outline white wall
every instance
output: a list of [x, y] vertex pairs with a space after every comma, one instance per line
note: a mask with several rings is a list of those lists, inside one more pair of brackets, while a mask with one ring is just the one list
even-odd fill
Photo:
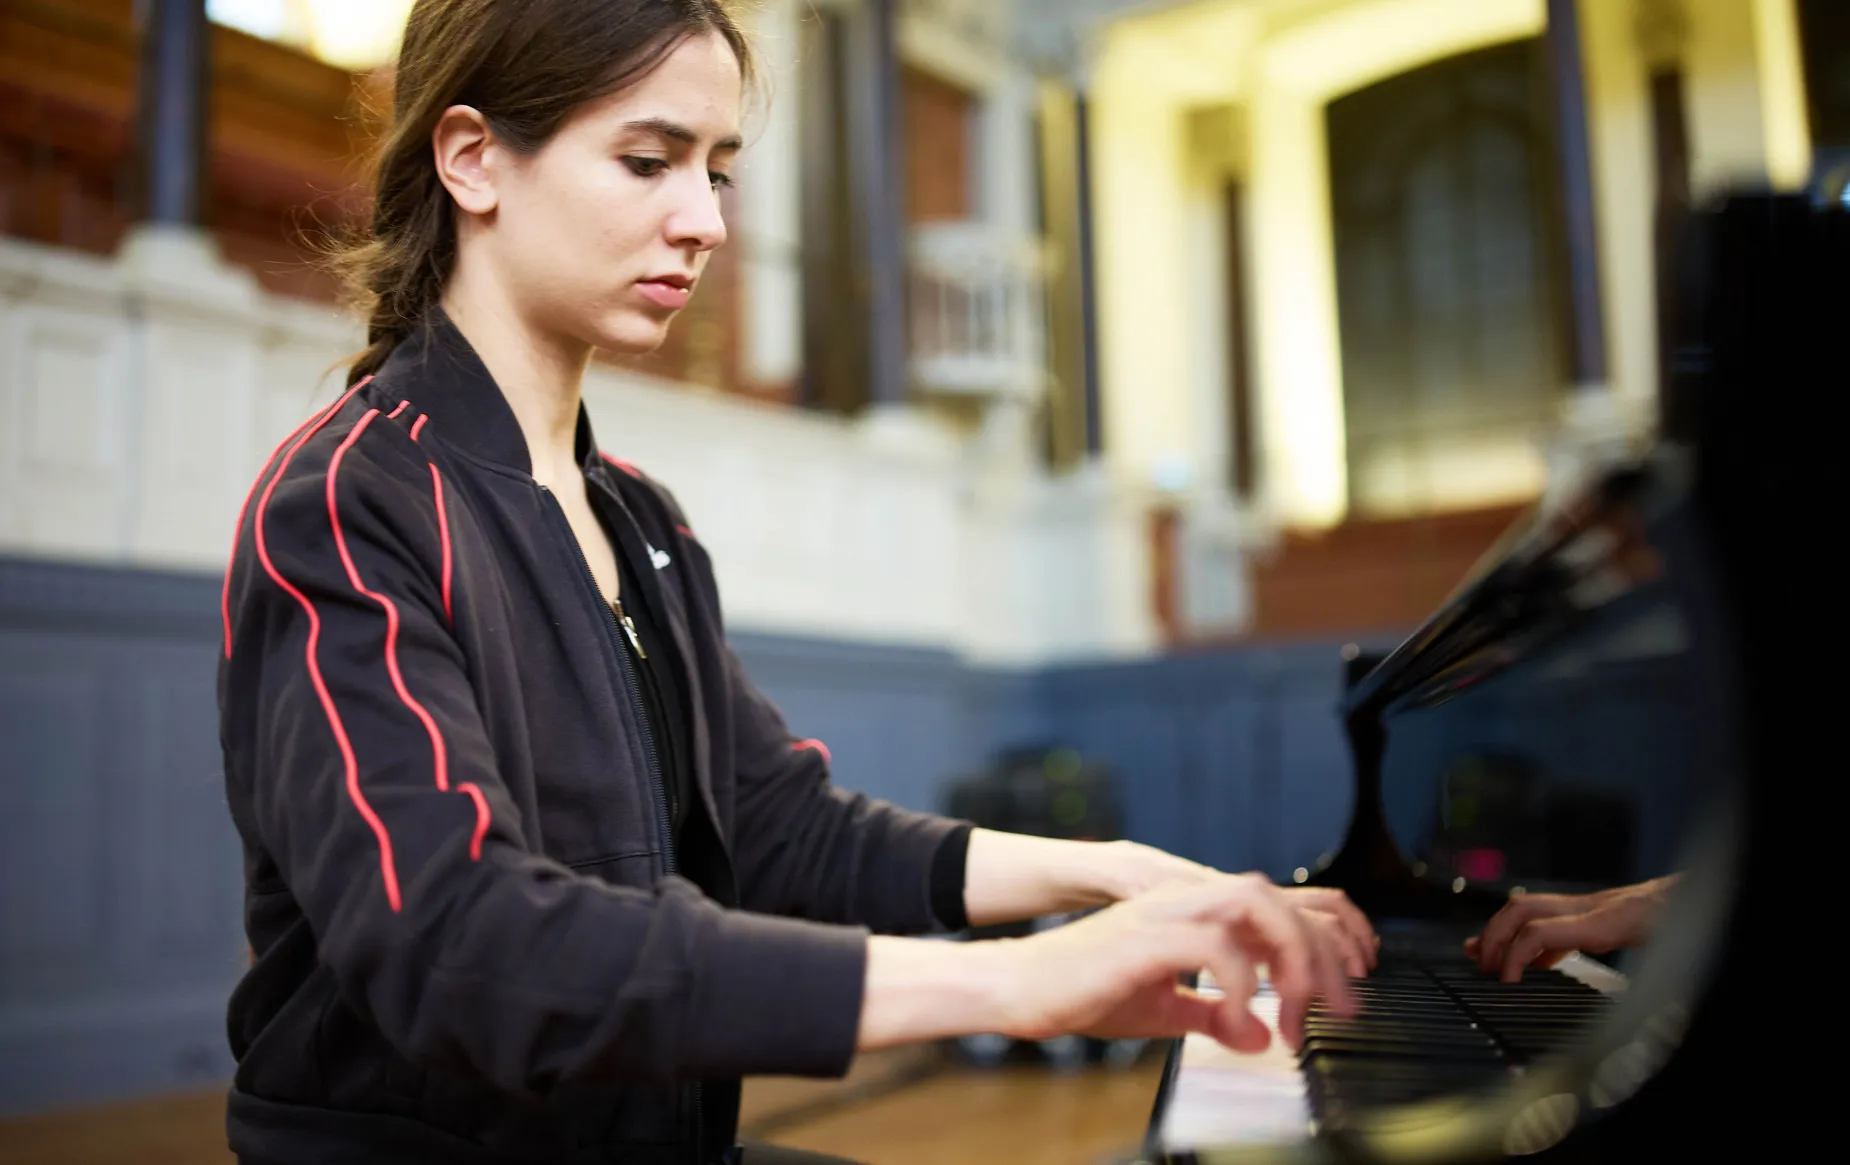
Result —
[[[607, 450], [638, 462], [676, 491], [715, 559], [732, 626], [747, 630], [947, 648], [981, 662], [1034, 664], [1053, 659], [1149, 653], [1158, 646], [1148, 591], [1147, 489], [1096, 471], [1053, 480], [1039, 469], [1023, 400], [998, 403], [980, 435], [968, 440], [906, 408], [854, 419], [775, 409], [599, 366], [587, 377], [586, 400]], [[0, 238], [0, 553], [216, 572], [222, 568], [237, 508], [264, 457], [306, 414], [334, 397], [337, 363], [362, 345], [356, 325], [321, 307], [267, 295], [190, 236], [144, 232], [111, 261]], [[768, 100], [750, 111], [734, 238], [743, 261], [742, 346], [747, 376], [773, 382], [797, 376], [801, 362], [799, 97], [802, 0], [767, 0], [749, 13]], [[1011, 52], [1012, 5], [970, 0], [905, 4], [898, 31], [903, 57], [970, 87], [983, 103], [978, 141], [981, 219], [1002, 240], [1029, 238], [1033, 222], [1032, 77]]]
[[[968, 442], [913, 410], [878, 412], [858, 421], [762, 406], [599, 367], [587, 379], [586, 399], [605, 448], [642, 466], [674, 489], [715, 560], [732, 627], [740, 629], [944, 648], [983, 662], [1008, 664], [1151, 651], [1141, 503], [1083, 477], [1053, 482], [1033, 464], [1022, 427]], [[333, 397], [332, 365], [361, 346], [357, 327], [328, 310], [264, 294], [245, 273], [216, 263], [207, 245], [189, 235], [137, 234], [116, 260], [0, 239], [0, 554], [217, 572], [226, 560], [236, 511], [265, 456], [301, 419]]]
[[747, 15], [760, 74], [760, 92], [747, 120], [747, 148], [739, 162], [737, 245], [741, 250], [742, 370], [748, 379], [763, 383], [791, 382], [801, 373], [803, 327], [800, 258], [801, 224], [801, 159], [798, 140], [802, 82], [800, 12], [797, 0], [769, 0]]

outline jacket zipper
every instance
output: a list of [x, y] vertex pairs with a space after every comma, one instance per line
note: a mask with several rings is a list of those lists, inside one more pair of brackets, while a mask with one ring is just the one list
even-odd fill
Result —
[[622, 601], [619, 596], [614, 602], [614, 615], [626, 634], [630, 644], [640, 658], [647, 659], [647, 653], [640, 641], [633, 621], [624, 609]]
[[[639, 678], [635, 673], [633, 662], [619, 639], [620, 626], [616, 612], [604, 602], [593, 572], [560, 504], [547, 486], [537, 487], [551, 504], [554, 514], [565, 527], [565, 532], [603, 616], [610, 642], [618, 658], [626, 697], [638, 725], [653, 795], [652, 800], [666, 871], [670, 876], [678, 873], [677, 864], [666, 806], [665, 784], [651, 726], [640, 695]], [[634, 624], [625, 617], [630, 638], [635, 639]]]
[[[584, 576], [603, 613], [610, 643], [618, 657], [626, 696], [639, 728], [651, 784], [653, 806], [667, 875], [677, 875], [677, 864], [668, 812], [665, 782], [655, 745], [652, 727], [640, 694], [640, 678], [635, 674], [634, 663], [618, 638], [619, 629], [623, 632], [639, 657], [647, 659], [631, 618], [622, 611], [620, 598], [614, 608], [604, 603], [593, 572], [561, 505], [548, 487], [541, 485], [539, 489], [564, 527], [568, 542], [574, 551]], [[701, 1081], [694, 1081], [690, 1084], [696, 1160], [704, 1160], [705, 1136]]]

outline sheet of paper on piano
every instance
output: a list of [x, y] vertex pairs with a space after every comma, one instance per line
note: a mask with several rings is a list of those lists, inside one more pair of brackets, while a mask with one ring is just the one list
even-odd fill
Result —
[[[1279, 1000], [1268, 984], [1261, 984], [1251, 1009], [1269, 1028], [1274, 1038], [1263, 1053], [1236, 1053], [1204, 1035], [1187, 1035], [1159, 1136], [1164, 1148], [1180, 1150], [1218, 1145], [1295, 1142], [1307, 1139], [1314, 1133], [1304, 1081], [1296, 1057], [1278, 1034]], [[1625, 976], [1574, 951], [1557, 964], [1557, 970], [1608, 995], [1624, 990]], [[1198, 990], [1217, 994], [1210, 975], [1201, 974]]]

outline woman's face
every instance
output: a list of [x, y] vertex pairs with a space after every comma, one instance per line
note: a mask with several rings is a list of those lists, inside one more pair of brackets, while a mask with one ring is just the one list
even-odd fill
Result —
[[712, 252], [728, 238], [719, 199], [740, 148], [741, 69], [730, 47], [716, 33], [688, 37], [641, 82], [576, 111], [541, 149], [528, 157], [502, 153], [495, 177], [496, 204], [489, 236], [496, 269], [516, 309], [531, 327], [600, 348], [635, 353], [651, 352], [663, 342], [672, 319], [687, 303]]

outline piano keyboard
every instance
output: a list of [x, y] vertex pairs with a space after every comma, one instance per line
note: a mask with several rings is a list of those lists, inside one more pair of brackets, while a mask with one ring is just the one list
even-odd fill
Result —
[[1356, 1016], [1345, 1020], [1311, 1009], [1301, 1053], [1292, 1053], [1277, 1035], [1278, 998], [1263, 986], [1251, 1006], [1275, 1037], [1264, 1053], [1235, 1053], [1203, 1035], [1186, 1037], [1158, 1136], [1170, 1151], [1219, 1145], [1302, 1142], [1321, 1129], [1338, 1129], [1367, 1109], [1469, 1091], [1501, 1080], [1587, 1024], [1624, 984], [1623, 976], [1590, 959], [1572, 954], [1553, 970], [1530, 969], [1520, 984], [1505, 984], [1484, 975], [1462, 955], [1437, 957], [1384, 952], [1374, 974], [1356, 984], [1363, 1005]]

